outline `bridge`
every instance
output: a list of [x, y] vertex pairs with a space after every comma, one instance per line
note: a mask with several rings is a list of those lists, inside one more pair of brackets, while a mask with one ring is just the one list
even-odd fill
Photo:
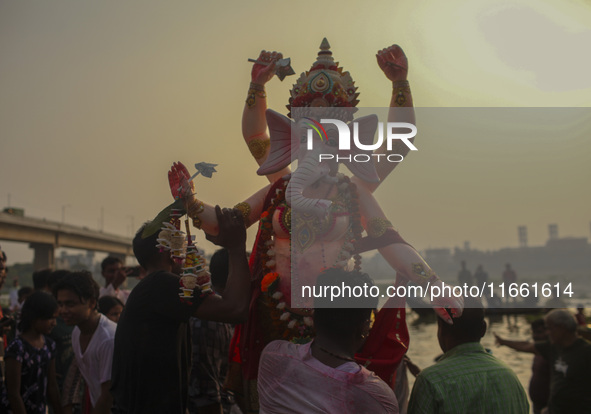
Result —
[[0, 212], [0, 240], [29, 243], [30, 248], [34, 249], [34, 269], [38, 270], [53, 267], [54, 263], [55, 249], [59, 247], [105, 252], [111, 255], [119, 257], [124, 261], [126, 256], [133, 256], [132, 245], [132, 238], [109, 234], [81, 227], [46, 220], [27, 217]]

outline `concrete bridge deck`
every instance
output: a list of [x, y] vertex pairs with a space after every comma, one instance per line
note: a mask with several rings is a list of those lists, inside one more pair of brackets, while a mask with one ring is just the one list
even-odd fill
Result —
[[87, 228], [30, 217], [23, 217], [6, 213], [0, 211], [0, 240], [29, 243], [31, 248], [35, 250], [34, 266], [36, 270], [44, 268], [53, 267], [54, 261], [54, 252], [56, 248], [61, 247], [105, 252], [123, 259], [127, 256], [133, 256], [131, 238], [105, 233]]

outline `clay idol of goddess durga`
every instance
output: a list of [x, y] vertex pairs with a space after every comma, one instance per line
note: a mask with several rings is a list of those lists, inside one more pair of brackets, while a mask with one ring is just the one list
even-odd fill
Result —
[[[396, 272], [397, 283], [411, 282], [418, 285], [442, 287], [443, 283], [413, 247], [401, 237], [372, 194], [398, 163], [388, 162], [358, 162], [347, 161], [358, 151], [353, 144], [349, 150], [339, 150], [337, 126], [325, 124], [317, 132], [310, 126], [319, 124], [321, 119], [336, 119], [348, 124], [353, 137], [353, 124], [357, 123], [357, 136], [373, 144], [378, 117], [372, 116], [353, 119], [359, 94], [349, 73], [344, 71], [333, 58], [329, 43], [324, 38], [316, 60], [309, 71], [301, 74], [290, 93], [287, 117], [267, 109], [264, 84], [275, 76], [280, 61], [285, 61], [279, 53], [262, 52], [254, 64], [242, 122], [243, 134], [250, 152], [260, 166], [257, 173], [267, 177], [271, 183], [235, 206], [243, 215], [248, 226], [258, 223], [258, 231], [251, 257], [253, 289], [249, 320], [240, 330], [240, 359], [247, 388], [256, 387], [259, 354], [267, 343], [275, 339], [284, 339], [302, 343], [310, 340], [314, 334], [311, 299], [301, 294], [303, 286], [314, 287], [317, 276], [325, 269], [333, 267], [361, 268], [361, 252], [377, 249]], [[407, 78], [407, 60], [401, 48], [395, 45], [377, 52], [377, 63], [394, 86], [387, 120], [414, 123], [411, 94]], [[198, 198], [188, 172], [182, 164], [176, 162], [168, 173], [173, 197], [182, 199], [195, 226], [213, 234], [218, 233], [215, 209]], [[441, 297], [431, 304], [440, 317], [452, 324], [451, 315], [459, 316], [463, 308], [463, 298]], [[376, 154], [407, 154], [409, 146], [400, 141], [389, 150], [385, 144], [375, 150]], [[344, 163], [352, 173], [350, 177], [339, 171], [339, 165]], [[297, 159], [297, 167], [290, 174], [289, 165]], [[398, 339], [403, 342], [404, 334], [398, 333]], [[380, 336], [380, 332], [371, 332], [370, 336]], [[309, 145], [309, 137], [313, 137], [313, 145]]]

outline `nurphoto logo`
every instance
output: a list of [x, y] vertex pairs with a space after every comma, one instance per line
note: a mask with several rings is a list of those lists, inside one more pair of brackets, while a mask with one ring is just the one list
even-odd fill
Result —
[[[308, 127], [306, 139], [308, 150], [314, 150], [314, 131], [320, 137], [320, 141], [331, 147], [338, 148], [339, 152], [331, 153], [318, 153], [319, 161], [330, 160], [356, 162], [369, 162], [372, 158], [377, 162], [384, 160], [391, 162], [400, 162], [405, 158], [400, 154], [377, 154], [371, 152], [381, 147], [385, 139], [388, 152], [392, 151], [394, 141], [399, 140], [412, 151], [418, 150], [410, 140], [416, 136], [417, 128], [414, 124], [405, 122], [386, 122], [385, 127], [383, 122], [377, 122], [378, 137], [377, 141], [373, 143], [373, 128], [370, 128], [372, 136], [360, 136], [359, 122], [353, 122], [350, 127], [347, 123], [337, 119], [322, 119], [318, 122], [310, 118], [304, 118]], [[354, 151], [351, 150], [351, 134], [353, 138]], [[367, 134], [366, 130], [361, 132]]]

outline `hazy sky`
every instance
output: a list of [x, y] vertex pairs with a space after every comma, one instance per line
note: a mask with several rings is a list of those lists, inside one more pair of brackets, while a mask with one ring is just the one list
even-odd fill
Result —
[[[0, 0], [0, 206], [23, 207], [28, 216], [60, 221], [64, 210], [66, 222], [98, 229], [102, 206], [105, 231], [126, 235], [171, 201], [165, 174], [173, 161], [180, 160], [189, 165], [202, 161], [220, 164], [214, 179], [197, 179], [198, 195], [205, 201], [233, 206], [267, 183], [255, 174], [256, 166], [241, 139], [240, 118], [250, 79], [250, 58], [256, 58], [261, 49], [281, 51], [290, 58], [297, 74], [311, 67], [323, 36], [330, 41], [334, 57], [355, 78], [363, 107], [388, 106], [392, 87], [375, 62], [375, 51], [398, 42], [409, 58], [409, 78], [417, 107], [591, 107], [591, 2], [584, 0], [449, 1], [421, 0], [355, 2], [351, 1], [153, 1], [28, 1]], [[591, 214], [591, 171], [590, 108], [577, 114], [578, 127], [566, 134], [559, 124], [553, 134], [519, 135], [463, 134], [461, 140], [448, 130], [422, 137], [419, 117], [418, 152], [407, 158], [376, 193], [391, 221], [416, 248], [460, 246], [467, 239], [474, 248], [488, 249], [517, 245], [517, 225], [527, 225], [532, 246], [545, 243], [548, 223], [557, 223], [561, 236], [589, 237]], [[297, 76], [281, 82], [274, 78], [267, 88], [269, 106], [284, 113], [289, 91]], [[13, 262], [32, 256], [27, 246], [1, 242]]]

